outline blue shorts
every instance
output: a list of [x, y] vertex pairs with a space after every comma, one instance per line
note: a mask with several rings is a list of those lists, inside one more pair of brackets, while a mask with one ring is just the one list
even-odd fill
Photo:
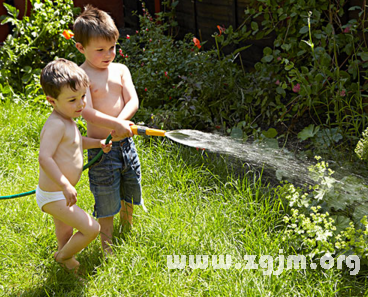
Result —
[[[95, 202], [94, 211], [93, 215], [97, 218], [109, 217], [113, 216], [119, 212], [121, 208], [121, 201], [125, 201], [132, 204], [144, 206], [141, 188], [141, 168], [134, 142], [132, 138], [126, 138], [120, 141], [112, 143], [112, 147], [110, 152], [102, 155], [101, 159], [89, 167], [89, 173], [90, 189], [94, 196]], [[88, 149], [88, 161], [92, 160], [100, 151], [100, 149]]]

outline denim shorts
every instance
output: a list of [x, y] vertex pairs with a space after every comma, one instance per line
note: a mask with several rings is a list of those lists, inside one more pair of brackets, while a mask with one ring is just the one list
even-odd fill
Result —
[[[109, 217], [113, 216], [119, 212], [121, 208], [121, 200], [136, 205], [142, 205], [145, 210], [142, 196], [141, 183], [141, 167], [133, 139], [129, 137], [117, 142], [112, 143], [111, 152], [103, 154], [100, 160], [90, 166], [89, 171], [89, 179], [91, 192], [93, 193], [95, 201], [94, 211], [93, 215], [97, 218]], [[100, 149], [88, 149], [88, 161], [92, 160], [100, 151]]]

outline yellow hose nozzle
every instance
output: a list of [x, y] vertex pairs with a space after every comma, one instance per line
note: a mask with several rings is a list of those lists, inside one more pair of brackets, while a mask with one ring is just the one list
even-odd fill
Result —
[[159, 136], [165, 136], [166, 131], [164, 130], [154, 129], [142, 126], [135, 125], [131, 125], [130, 127], [134, 135], [142, 135]]

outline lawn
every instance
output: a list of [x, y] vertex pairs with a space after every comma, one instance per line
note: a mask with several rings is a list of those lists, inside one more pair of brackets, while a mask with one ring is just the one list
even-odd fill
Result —
[[[81, 272], [84, 282], [65, 272], [53, 259], [52, 254], [57, 249], [52, 219], [38, 209], [34, 195], [10, 200], [0, 200], [1, 225], [0, 257], [0, 296], [214, 296], [361, 296], [365, 294], [366, 279], [364, 275], [350, 276], [347, 270], [327, 269], [284, 270], [280, 275], [264, 275], [267, 268], [247, 269], [244, 255], [257, 255], [256, 264], [261, 255], [271, 255], [276, 259], [281, 253], [286, 257], [293, 254], [287, 243], [280, 241], [284, 234], [283, 207], [275, 194], [275, 189], [260, 179], [258, 174], [232, 169], [226, 159], [182, 146], [162, 138], [146, 138], [135, 136], [142, 167], [142, 188], [148, 213], [137, 206], [134, 217], [134, 226], [130, 233], [119, 234], [117, 219], [115, 225], [114, 256], [106, 258], [101, 253], [99, 240], [95, 241], [76, 257], [81, 263]], [[1, 196], [32, 190], [37, 186], [38, 172], [37, 154], [40, 131], [49, 111], [27, 105], [3, 102], [0, 106], [0, 137], [2, 144], [0, 155], [0, 176]], [[228, 269], [214, 269], [211, 259], [207, 269], [193, 269], [188, 264], [182, 269], [168, 269], [167, 255], [181, 255], [220, 255], [231, 255], [233, 263], [241, 263], [238, 267], [232, 266]], [[88, 185], [88, 174], [84, 172], [78, 186], [78, 205], [91, 214], [93, 209], [93, 198]], [[279, 266], [274, 262], [274, 271]]]

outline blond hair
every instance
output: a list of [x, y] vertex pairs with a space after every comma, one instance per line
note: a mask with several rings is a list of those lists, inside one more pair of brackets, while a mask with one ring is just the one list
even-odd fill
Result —
[[89, 79], [85, 71], [76, 64], [68, 60], [60, 58], [47, 64], [42, 70], [40, 79], [41, 85], [46, 96], [50, 96], [57, 99], [60, 94], [62, 88], [66, 86], [75, 91], [80, 87], [89, 87]]
[[96, 8], [89, 4], [85, 8], [84, 12], [76, 18], [73, 28], [74, 36], [74, 41], [81, 43], [84, 47], [88, 45], [89, 41], [94, 38], [102, 38], [109, 41], [113, 40], [117, 41], [119, 37], [119, 32], [112, 18], [105, 12]]

